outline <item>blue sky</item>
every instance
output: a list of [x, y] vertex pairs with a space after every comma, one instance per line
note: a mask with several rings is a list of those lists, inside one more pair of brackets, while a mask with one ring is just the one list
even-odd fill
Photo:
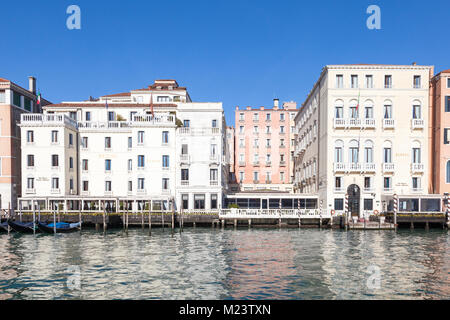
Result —
[[[355, 63], [418, 64], [435, 65], [437, 71], [450, 68], [449, 16], [450, 1], [366, 1], [362, 0], [330, 1], [252, 1], [248, 0], [128, 1], [75, 0], [67, 1], [18, 1], [2, 2], [0, 13], [0, 28], [2, 32], [0, 56], [0, 76], [27, 87], [27, 76], [32, 75], [38, 77], [38, 86], [44, 96], [54, 102], [85, 99], [147, 86], [155, 79], [172, 78], [187, 87], [194, 101], [223, 101], [228, 124], [234, 124], [234, 106], [271, 106], [274, 96], [283, 101], [295, 100], [301, 105], [325, 64]], [[66, 25], [66, 8], [74, 3], [81, 8], [81, 30], [67, 30]], [[371, 3], [381, 7], [381, 30], [368, 30], [366, 9]]]

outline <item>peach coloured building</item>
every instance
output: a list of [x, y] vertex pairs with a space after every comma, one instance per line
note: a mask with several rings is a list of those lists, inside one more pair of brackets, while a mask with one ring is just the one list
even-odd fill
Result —
[[236, 107], [235, 114], [235, 173], [237, 182], [239, 183], [241, 191], [250, 190], [261, 190], [265, 189], [285, 191], [292, 191], [292, 169], [291, 148], [293, 136], [293, 120], [297, 112], [296, 103], [292, 102], [288, 103], [284, 103], [282, 107], [279, 107], [279, 100], [275, 98], [273, 108], [269, 109], [262, 107], [256, 108], [248, 107], [242, 110]]
[[433, 170], [431, 170], [431, 179], [433, 183], [433, 189], [434, 193], [441, 194], [450, 192], [450, 69], [441, 72], [432, 78], [431, 83], [431, 91], [430, 89], [432, 111], [433, 115], [433, 121], [432, 128], [433, 132], [432, 139], [432, 156]]
[[21, 196], [21, 144], [20, 129], [17, 125], [20, 120], [21, 113], [42, 112], [40, 107], [50, 103], [41, 98], [41, 105], [37, 106], [36, 83], [35, 77], [29, 77], [29, 91], [6, 79], [0, 78], [0, 209], [8, 209], [8, 207], [15, 209], [17, 202], [16, 198]]

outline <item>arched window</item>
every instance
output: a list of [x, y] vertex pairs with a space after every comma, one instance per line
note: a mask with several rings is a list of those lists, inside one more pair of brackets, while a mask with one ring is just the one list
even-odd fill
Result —
[[412, 148], [412, 163], [421, 163], [421, 147], [420, 142], [416, 140], [417, 141], [413, 141]]
[[392, 143], [389, 141], [385, 141], [383, 144], [383, 163], [392, 163]]
[[335, 105], [335, 118], [339, 119], [343, 118], [343, 116], [344, 102], [341, 100], [336, 100]]
[[446, 171], [446, 183], [450, 183], [450, 159], [448, 162], [447, 160]]
[[392, 102], [391, 100], [385, 100], [384, 103], [383, 115], [384, 119], [392, 119], [393, 115], [393, 111]]
[[336, 140], [335, 143], [335, 162], [338, 163], [342, 163], [343, 161], [343, 154], [344, 144], [342, 140]]
[[422, 119], [421, 108], [421, 104], [419, 100], [415, 100], [413, 101], [412, 118], [415, 119]]
[[364, 104], [364, 114], [366, 119], [373, 119], [374, 117], [373, 111], [374, 109], [374, 104], [372, 100], [366, 100]]
[[354, 163], [358, 163], [359, 161], [359, 144], [357, 140], [351, 140], [349, 144], [349, 162]]
[[358, 107], [357, 109], [358, 103], [358, 101], [356, 100], [351, 100], [349, 105], [350, 117], [351, 118], [357, 118], [359, 117], [358, 112]]
[[365, 163], [373, 163], [373, 150], [374, 146], [372, 141], [370, 140], [366, 140], [364, 146], [364, 159]]

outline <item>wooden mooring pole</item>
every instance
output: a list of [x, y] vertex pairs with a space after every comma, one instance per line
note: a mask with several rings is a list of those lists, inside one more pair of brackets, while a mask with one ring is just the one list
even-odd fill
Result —
[[103, 230], [105, 234], [106, 231], [106, 211], [104, 208], [103, 213]]
[[175, 215], [175, 203], [172, 199], [172, 215], [171, 219], [172, 219], [171, 224], [172, 232], [175, 228], [175, 219], [174, 221]]
[[36, 232], [36, 227], [35, 212], [35, 202], [33, 198], [32, 202], [33, 218], [33, 233], [35, 236]]

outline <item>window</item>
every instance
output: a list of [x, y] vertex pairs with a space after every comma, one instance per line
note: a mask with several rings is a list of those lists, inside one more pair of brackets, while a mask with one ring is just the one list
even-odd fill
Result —
[[53, 143], [57, 143], [58, 141], [58, 131], [53, 130], [51, 133], [51, 142]]
[[414, 106], [413, 104], [413, 108], [412, 115], [413, 119], [421, 119], [421, 106], [416, 104]]
[[132, 184], [133, 186], [132, 181], [128, 181], [128, 191], [131, 192], [132, 192], [133, 188], [132, 186]]
[[145, 179], [143, 178], [138, 178], [138, 190], [144, 190], [145, 188]]
[[111, 147], [111, 137], [105, 137], [105, 149], [110, 149]]
[[69, 169], [73, 169], [73, 157], [69, 157]]
[[445, 112], [450, 112], [450, 96], [445, 96]]
[[168, 190], [169, 188], [169, 178], [162, 178], [162, 189], [164, 190]]
[[74, 189], [74, 185], [73, 178], [70, 178], [69, 183], [69, 189], [72, 190]]
[[183, 126], [186, 127], [190, 127], [190, 120], [183, 120]]
[[27, 178], [27, 189], [34, 189], [34, 178]]
[[32, 104], [31, 99], [30, 99], [26, 97], [24, 97], [24, 106], [25, 110], [30, 111], [31, 113], [32, 109]]
[[335, 148], [335, 162], [338, 163], [342, 163], [343, 161], [343, 147], [341, 145], [337, 145]]
[[83, 191], [88, 191], [89, 189], [89, 182], [87, 181], [83, 181], [82, 184]]
[[217, 182], [218, 180], [218, 169], [210, 169], [210, 181], [212, 181]]
[[162, 158], [162, 167], [165, 168], [169, 168], [169, 156], [167, 155], [163, 155]]
[[70, 113], [69, 111], [69, 117], [74, 120], [76, 121], [77, 120], [77, 116], [76, 112], [71, 111]]
[[145, 156], [143, 155], [138, 155], [138, 167], [141, 168], [145, 167]]
[[371, 141], [366, 141], [364, 151], [364, 159], [365, 163], [373, 163], [373, 142]]
[[109, 192], [112, 191], [112, 182], [108, 180], [106, 181], [105, 182], [105, 191]]
[[384, 119], [392, 119], [392, 105], [388, 104], [385, 104], [384, 107], [384, 111], [383, 113]]
[[450, 128], [444, 128], [444, 144], [449, 144], [449, 132]]
[[114, 112], [110, 111], [109, 113], [108, 111], [108, 121], [114, 121], [115, 119]]
[[239, 181], [242, 182], [243, 182], [245, 175], [244, 177], [244, 172], [240, 171], [242, 172], [239, 172]]
[[271, 147], [271, 140], [270, 139], [266, 139], [266, 147], [269, 148]]
[[366, 88], [373, 88], [373, 76], [371, 75], [366, 75]]
[[88, 137], [82, 137], [81, 142], [82, 149], [83, 148], [88, 148]]
[[365, 118], [368, 119], [373, 119], [373, 106], [372, 102], [368, 102], [367, 104], [366, 102], [365, 111]]
[[128, 171], [132, 171], [132, 159], [128, 159]]
[[254, 172], [254, 176], [253, 174], [254, 178], [254, 181], [258, 181], [259, 179], [259, 173], [258, 172]]
[[364, 188], [367, 189], [371, 189], [372, 187], [372, 181], [371, 177], [364, 177]]
[[271, 127], [270, 126], [266, 126], [266, 133], [270, 133], [271, 131]]
[[421, 88], [421, 76], [419, 75], [415, 75], [413, 78], [413, 87], [416, 88]]
[[285, 115], [286, 114], [282, 113], [280, 115], [280, 121], [284, 121], [285, 119]]
[[272, 114], [268, 113], [266, 115], [266, 121], [270, 121], [271, 119], [271, 115]]
[[52, 189], [59, 189], [59, 178], [52, 178]]
[[447, 79], [447, 88], [450, 88], [450, 77], [448, 78]]
[[85, 121], [91, 121], [91, 112], [87, 111], [86, 113], [85, 111]]
[[0, 91], [0, 103], [5, 103], [6, 101], [5, 91]]
[[244, 121], [244, 113], [240, 113], [239, 118], [240, 121]]
[[414, 147], [412, 150], [412, 162], [415, 163], [421, 163], [421, 149], [419, 148]]
[[285, 139], [280, 139], [280, 147], [285, 147], [284, 140]]
[[384, 177], [384, 189], [391, 189], [391, 177]]
[[83, 159], [82, 162], [82, 170], [84, 171], [88, 171], [88, 161], [87, 159]]
[[217, 152], [217, 144], [211, 144], [210, 147], [210, 154], [212, 157], [216, 156]]
[[132, 149], [132, 137], [128, 137], [128, 149]]
[[137, 141], [138, 145], [143, 145], [144, 143], [144, 131], [138, 131]]
[[34, 155], [27, 155], [27, 166], [30, 167], [34, 167]]
[[358, 88], [358, 76], [356, 75], [351, 75], [351, 88]]
[[58, 155], [52, 155], [51, 158], [52, 167], [58, 167], [59, 165], [58, 159], [59, 161]]
[[383, 149], [383, 159], [384, 163], [392, 163], [392, 149], [389, 147], [387, 147]]
[[243, 148], [245, 146], [244, 141], [244, 139], [240, 139], [239, 147]]
[[259, 147], [259, 139], [254, 139], [254, 147], [257, 148]]
[[259, 114], [258, 113], [254, 113], [253, 118], [254, 121], [258, 121], [259, 119]]
[[205, 195], [203, 194], [194, 194], [194, 209], [205, 209]]
[[213, 209], [217, 209], [218, 207], [218, 198], [217, 194], [211, 194], [211, 204], [210, 208]]
[[105, 162], [105, 171], [111, 171], [111, 161], [110, 159], [106, 159]]
[[181, 180], [184, 181], [188, 181], [189, 179], [189, 169], [181, 169]]
[[350, 102], [350, 107], [349, 109], [350, 113], [350, 117], [354, 119], [359, 117], [358, 112], [358, 102], [355, 100], [354, 100]]
[[338, 120], [339, 119], [343, 118], [343, 110], [344, 104], [342, 100], [337, 100], [335, 104], [335, 116]]
[[168, 144], [169, 142], [169, 132], [167, 131], [163, 131], [162, 134], [162, 143], [164, 144]]
[[373, 210], [373, 199], [364, 199], [364, 210]]
[[218, 120], [214, 119], [212, 121], [212, 128], [217, 128], [217, 121]]
[[448, 162], [447, 160], [446, 169], [446, 183], [450, 183], [450, 159]]
[[283, 183], [285, 179], [284, 178], [284, 172], [280, 172], [280, 181]]
[[14, 91], [13, 92], [13, 104], [18, 107], [21, 107], [21, 96], [17, 93]]
[[244, 126], [240, 126], [239, 129], [239, 133], [242, 134], [244, 133]]
[[69, 135], [69, 146], [73, 146], [73, 136], [70, 132]]
[[385, 75], [385, 88], [392, 88], [392, 76], [390, 75]]
[[420, 189], [420, 177], [412, 177], [412, 188], [416, 190], [419, 189]]
[[186, 144], [182, 144], [181, 154], [186, 155], [188, 154], [188, 145]]
[[343, 88], [343, 75], [336, 75], [336, 88]]
[[34, 141], [34, 131], [30, 130], [28, 131], [27, 132], [27, 142], [29, 143], [33, 143]]
[[349, 153], [349, 161], [352, 163], [358, 163], [359, 161], [359, 145], [358, 141], [354, 140], [352, 140], [351, 142], [350, 140]]
[[342, 189], [342, 177], [335, 177], [335, 189], [339, 190]]
[[334, 210], [339, 211], [345, 210], [344, 209], [344, 199], [340, 198], [336, 198], [334, 201]]
[[267, 172], [266, 173], [266, 183], [271, 183], [271, 172], [269, 171]]
[[187, 194], [183, 194], [181, 195], [182, 201], [182, 209], [189, 209], [188, 205], [189, 199], [189, 195]]
[[280, 126], [280, 133], [285, 133], [285, 127], [284, 126]]

